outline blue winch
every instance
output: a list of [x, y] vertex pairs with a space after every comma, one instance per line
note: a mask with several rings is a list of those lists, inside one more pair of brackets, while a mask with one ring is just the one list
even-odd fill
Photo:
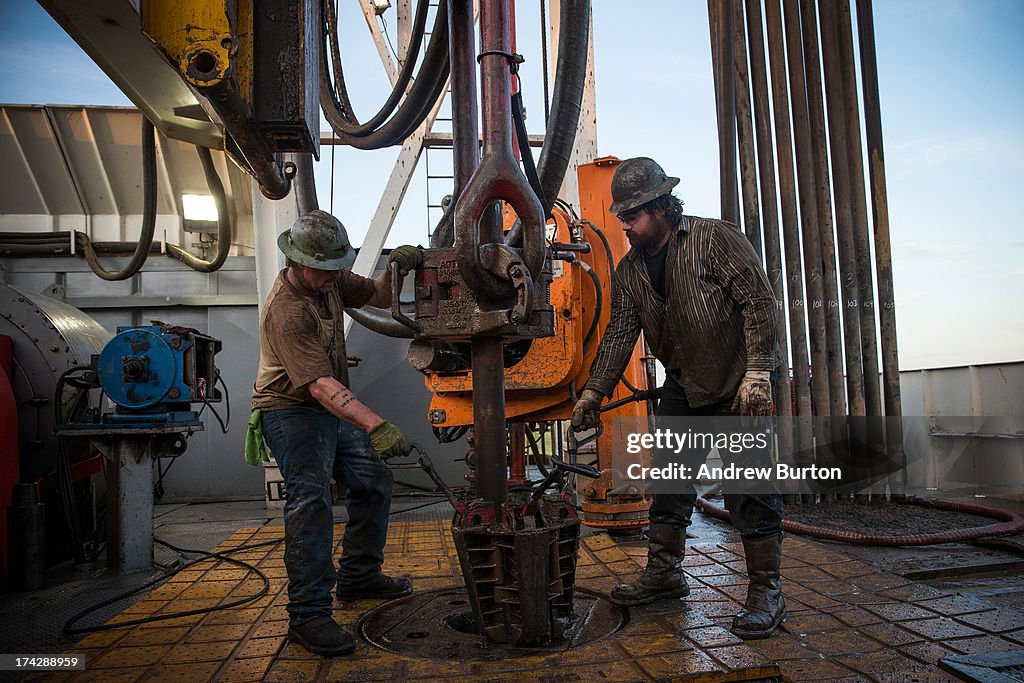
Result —
[[115, 413], [104, 416], [104, 421], [116, 423], [171, 423], [198, 422], [198, 415], [190, 409], [192, 403], [208, 403], [220, 401], [222, 395], [215, 386], [218, 378], [213, 356], [221, 350], [222, 342], [190, 328], [167, 325], [118, 327], [116, 335], [93, 361], [100, 385], [106, 394], [116, 405]]

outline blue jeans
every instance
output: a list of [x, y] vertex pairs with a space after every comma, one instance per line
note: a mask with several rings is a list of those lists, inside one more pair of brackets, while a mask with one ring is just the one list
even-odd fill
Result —
[[[724, 495], [725, 504], [730, 513], [732, 525], [740, 532], [742, 538], [755, 539], [774, 535], [782, 531], [783, 499], [779, 493], [769, 494], [746, 495], [740, 494]], [[669, 374], [663, 387], [657, 413], [658, 417], [693, 416], [724, 416], [737, 415], [732, 409], [733, 398], [715, 404], [694, 408], [689, 405], [683, 387]], [[686, 485], [687, 490], [678, 494], [655, 494], [649, 513], [650, 523], [662, 523], [685, 527], [690, 525], [692, 512], [696, 499], [696, 492], [692, 485]]]
[[[285, 533], [285, 562], [289, 580], [287, 608], [292, 626], [298, 626], [315, 618], [332, 615], [333, 589], [338, 581], [357, 587], [380, 574], [388, 526], [393, 475], [370, 445], [367, 433], [327, 413], [303, 408], [262, 410], [262, 427], [264, 438], [283, 475], [286, 497], [284, 511]], [[333, 566], [333, 519], [330, 480], [332, 476], [338, 484], [347, 487], [346, 504], [348, 520], [342, 541], [342, 553], [336, 572]]]

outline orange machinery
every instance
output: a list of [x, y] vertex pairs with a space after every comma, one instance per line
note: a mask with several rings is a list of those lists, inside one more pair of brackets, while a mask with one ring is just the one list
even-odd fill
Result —
[[[614, 266], [630, 247], [614, 216], [609, 213], [611, 178], [620, 159], [607, 156], [578, 168], [581, 208], [579, 219], [560, 207], [554, 210], [554, 220], [548, 222], [548, 244], [591, 244], [590, 253], [572, 252], [576, 261], [555, 261], [550, 297], [555, 313], [555, 335], [522, 342], [506, 358], [504, 381], [507, 417], [511, 432], [513, 479], [523, 442], [518, 424], [566, 420], [571, 416], [575, 397], [587, 381], [589, 369], [610, 316], [611, 278]], [[647, 402], [631, 402], [601, 414], [606, 431], [595, 441], [600, 478], [582, 483], [583, 524], [619, 531], [635, 531], [646, 522], [650, 500], [643, 495], [642, 486], [624, 479], [625, 467], [637, 457], [627, 455], [622, 447], [622, 428], [647, 429]], [[428, 417], [434, 428], [470, 426], [473, 422], [472, 371], [468, 369], [422, 369], [427, 387], [433, 394]], [[633, 389], [650, 389], [642, 341], [635, 350], [609, 403], [632, 396]], [[586, 270], [592, 270], [601, 288], [600, 298], [593, 278]], [[596, 328], [591, 332], [595, 314], [598, 318]], [[507, 225], [515, 217], [506, 214]]]

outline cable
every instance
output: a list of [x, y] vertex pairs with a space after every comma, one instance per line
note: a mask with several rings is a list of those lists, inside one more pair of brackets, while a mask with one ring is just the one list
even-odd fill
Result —
[[591, 323], [583, 341], [583, 349], [585, 353], [594, 337], [596, 333], [603, 310], [603, 290], [598, 276], [594, 270], [584, 261], [579, 261], [584, 271], [591, 279], [595, 289], [595, 308], [593, 317]]
[[155, 231], [157, 207], [157, 190], [155, 144], [155, 129], [152, 123], [143, 115], [142, 123], [143, 199], [143, 222], [139, 240], [131, 258], [121, 271], [107, 271], [99, 262], [90, 238], [86, 235], [82, 235], [85, 258], [94, 274], [107, 281], [121, 281], [133, 276], [141, 269], [149, 254]]
[[[222, 551], [214, 552], [179, 548], [162, 540], [154, 538], [154, 542], [179, 553], [198, 554], [204, 557], [183, 564], [169, 573], [147, 582], [140, 586], [88, 607], [70, 618], [63, 626], [64, 633], [70, 635], [106, 630], [207, 613], [240, 606], [256, 600], [267, 594], [270, 584], [269, 579], [256, 567], [246, 562], [228, 556], [233, 553], [281, 543], [281, 538], [238, 547]], [[165, 581], [183, 570], [210, 559], [216, 559], [234, 564], [256, 574], [263, 582], [261, 589], [254, 595], [245, 597], [230, 603], [204, 608], [152, 616], [144, 618], [94, 626], [73, 628], [71, 625], [91, 613]]]
[[401, 510], [393, 511], [389, 512], [389, 516], [394, 515], [400, 514], [408, 512], [413, 511], [440, 503], [445, 502], [445, 503], [449, 502], [447, 498], [440, 498], [437, 500], [433, 501], [408, 508]]
[[181, 261], [194, 270], [205, 273], [209, 273], [219, 270], [226, 260], [231, 246], [232, 227], [228, 211], [226, 195], [223, 184], [215, 168], [210, 150], [204, 147], [195, 146], [200, 159], [207, 184], [216, 205], [218, 229], [217, 234], [217, 249], [213, 259], [208, 262], [195, 256], [176, 245], [167, 244], [168, 255]]

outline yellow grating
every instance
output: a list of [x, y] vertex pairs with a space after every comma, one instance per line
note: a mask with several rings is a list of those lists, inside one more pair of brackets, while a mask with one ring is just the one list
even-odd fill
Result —
[[[953, 680], [935, 665], [940, 658], [985, 647], [1006, 650], [1022, 647], [1021, 627], [987, 603], [963, 601], [935, 589], [888, 574], [814, 543], [788, 537], [784, 544], [783, 579], [790, 617], [773, 639], [742, 642], [726, 630], [744, 596], [746, 581], [741, 543], [688, 547], [685, 564], [693, 591], [687, 600], [662, 602], [632, 610], [630, 623], [613, 637], [564, 652], [496, 661], [434, 661], [396, 655], [360, 642], [352, 656], [325, 660], [287, 642], [286, 578], [282, 542], [234, 556], [257, 565], [271, 580], [270, 593], [250, 604], [217, 612], [93, 633], [68, 650], [86, 657], [87, 671], [39, 674], [35, 680], [191, 682], [409, 680], [505, 681], [730, 681], [772, 679], [781, 673], [787, 680]], [[111, 623], [225, 603], [258, 592], [262, 582], [233, 564], [211, 561], [180, 573], [114, 618]], [[446, 521], [391, 523], [385, 554], [385, 572], [411, 575], [418, 590], [462, 584], [455, 547]], [[620, 545], [603, 534], [583, 539], [577, 574], [578, 586], [604, 593], [638, 572], [647, 556], [643, 544]], [[283, 538], [283, 526], [238, 530], [218, 550]], [[379, 601], [335, 605], [335, 618], [349, 629]], [[334, 530], [340, 546], [343, 525]]]

